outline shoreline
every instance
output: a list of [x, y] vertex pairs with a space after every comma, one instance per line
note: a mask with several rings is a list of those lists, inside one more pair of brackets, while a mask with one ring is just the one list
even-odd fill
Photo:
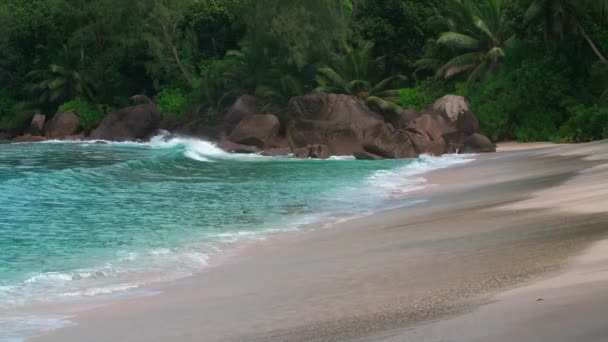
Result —
[[[433, 185], [410, 196], [429, 200], [413, 208], [391, 210], [340, 224], [333, 228], [275, 237], [247, 248], [226, 265], [202, 274], [167, 285], [163, 293], [155, 297], [131, 299], [79, 314], [75, 320], [79, 325], [57, 331], [34, 340], [49, 341], [75, 341], [85, 337], [90, 341], [113, 339], [134, 341], [167, 340], [194, 341], [203, 336], [211, 340], [286, 340], [351, 340], [389, 331], [428, 320], [452, 315], [467, 308], [483, 294], [487, 297], [561, 269], [566, 261], [581, 253], [592, 243], [606, 236], [604, 215], [572, 214], [562, 215], [542, 209], [494, 209], [516, 202], [533, 198], [536, 191], [562, 186], [580, 171], [603, 163], [599, 161], [582, 161], [580, 156], [553, 156], [569, 146], [483, 156], [473, 163], [424, 174]], [[134, 331], [126, 322], [151, 327], [145, 331]], [[574, 226], [584, 233], [579, 236], [567, 232]], [[606, 143], [598, 143], [598, 148], [605, 151]], [[492, 222], [498, 226], [488, 229], [487, 222]], [[554, 229], [546, 229], [547, 223], [554, 225]], [[428, 269], [446, 271], [439, 274]]]

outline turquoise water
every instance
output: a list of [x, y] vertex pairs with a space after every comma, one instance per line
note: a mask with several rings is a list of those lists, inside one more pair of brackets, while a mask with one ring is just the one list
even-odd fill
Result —
[[406, 193], [424, 184], [423, 172], [464, 162], [464, 157], [423, 158], [415, 160], [387, 161], [359, 161], [343, 158], [323, 161], [226, 154], [208, 142], [182, 138], [167, 140], [157, 138], [149, 143], [70, 143], [0, 144], [0, 312], [28, 305], [101, 295], [132, 289], [153, 282], [178, 278], [203, 270], [213, 256], [221, 253], [240, 241], [260, 239], [275, 232], [303, 229], [306, 223], [328, 223], [388, 207], [408, 204]]

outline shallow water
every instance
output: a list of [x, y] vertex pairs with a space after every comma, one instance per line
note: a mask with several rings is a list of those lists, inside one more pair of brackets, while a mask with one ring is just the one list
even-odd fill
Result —
[[166, 139], [159, 137], [148, 143], [72, 143], [0, 144], [0, 313], [38, 303], [52, 303], [125, 291], [150, 283], [183, 277], [204, 269], [210, 257], [222, 252], [237, 242], [250, 239], [262, 239], [270, 233], [300, 229], [307, 223], [321, 222], [325, 224], [390, 207], [410, 204], [404, 194], [425, 184], [423, 172], [469, 161], [468, 157], [450, 156], [440, 158], [424, 157], [415, 160], [359, 161], [344, 156], [324, 161], [227, 154], [206, 141], [183, 138]]

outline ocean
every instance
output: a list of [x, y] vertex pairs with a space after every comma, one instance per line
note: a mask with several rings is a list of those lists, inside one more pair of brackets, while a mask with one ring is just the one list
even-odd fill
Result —
[[425, 156], [408, 160], [358, 161], [350, 157], [334, 157], [328, 160], [301, 160], [283, 157], [228, 154], [209, 142], [190, 138], [159, 136], [147, 143], [75, 142], [54, 141], [42, 143], [0, 144], [0, 341], [19, 341], [40, 331], [69, 324], [69, 320], [60, 313], [40, 315], [29, 308], [60, 307], [62, 303], [78, 303], [107, 296], [126, 295], [154, 283], [174, 280], [204, 271], [213, 260], [243, 243], [264, 239], [273, 234], [309, 229], [331, 229], [331, 224], [392, 208], [415, 205], [407, 194], [426, 185], [425, 172], [468, 162], [473, 157], [451, 155], [440, 157]]

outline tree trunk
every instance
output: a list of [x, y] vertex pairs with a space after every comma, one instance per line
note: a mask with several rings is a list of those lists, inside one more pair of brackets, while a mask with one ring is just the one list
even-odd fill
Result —
[[357, 19], [358, 5], [359, 1], [357, 0], [353, 0], [352, 20], [352, 21], [356, 21]]
[[592, 49], [598, 57], [601, 60], [606, 63], [608, 63], [608, 61], [606, 58], [599, 49], [594, 43], [588, 35], [580, 23], [579, 22], [578, 26], [581, 33]]
[[185, 69], [181, 61], [177, 48], [173, 42], [172, 36], [171, 35], [166, 25], [163, 21], [159, 20], [158, 21], [165, 36], [166, 41], [170, 48], [177, 65], [185, 79], [190, 82], [190, 75]]
[[172, 45], [172, 52], [178, 66], [183, 75], [186, 80], [190, 81], [190, 74], [187, 72], [182, 64], [179, 54], [175, 45]]

